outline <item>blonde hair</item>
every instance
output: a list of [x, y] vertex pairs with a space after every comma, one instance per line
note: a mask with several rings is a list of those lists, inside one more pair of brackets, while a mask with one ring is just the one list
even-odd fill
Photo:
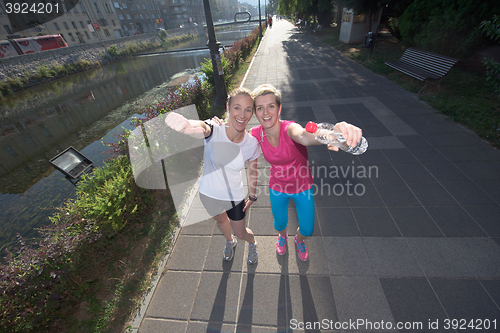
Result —
[[262, 84], [253, 90], [254, 101], [257, 97], [272, 94], [275, 96], [275, 97], [278, 108], [281, 104], [281, 93], [273, 86], [269, 84]]
[[239, 87], [234, 89], [233, 89], [231, 93], [228, 96], [228, 102], [227, 100], [228, 105], [231, 105], [231, 102], [233, 98], [239, 95], [246, 95], [252, 99], [252, 100], [254, 99], [254, 95], [253, 94], [249, 89], [243, 87]]
[[[254, 100], [254, 96], [252, 92], [248, 89], [243, 87], [239, 87], [232, 90], [228, 97], [227, 103], [228, 107], [230, 106], [233, 98], [239, 95], [245, 95], [249, 97], [253, 100]], [[223, 116], [223, 121], [227, 123], [228, 115], [228, 111], [227, 109]]]

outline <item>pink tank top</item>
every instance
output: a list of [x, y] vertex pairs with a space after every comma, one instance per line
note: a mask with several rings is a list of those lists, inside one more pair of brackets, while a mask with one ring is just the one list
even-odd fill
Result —
[[278, 147], [273, 147], [268, 141], [261, 125], [251, 129], [251, 133], [258, 141], [261, 147], [265, 160], [271, 164], [269, 183], [269, 187], [273, 190], [284, 193], [299, 193], [310, 189], [313, 183], [313, 179], [308, 159], [307, 147], [293, 141], [287, 134], [287, 130], [292, 121], [282, 120], [280, 125], [279, 142]]

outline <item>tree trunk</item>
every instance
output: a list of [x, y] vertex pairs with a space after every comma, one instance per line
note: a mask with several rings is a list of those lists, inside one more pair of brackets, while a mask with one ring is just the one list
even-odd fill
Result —
[[343, 9], [342, 5], [338, 3], [337, 2], [336, 7], [335, 22], [336, 22], [338, 26], [340, 26], [342, 21]]
[[372, 13], [371, 9], [366, 13], [365, 20], [366, 24], [365, 29], [365, 33], [372, 31]]

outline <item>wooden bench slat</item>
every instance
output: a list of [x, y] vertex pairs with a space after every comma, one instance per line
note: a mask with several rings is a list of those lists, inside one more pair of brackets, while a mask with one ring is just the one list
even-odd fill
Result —
[[420, 57], [418, 58], [402, 57], [399, 61], [415, 66], [420, 67], [429, 71], [436, 71], [436, 73], [441, 73], [444, 75], [452, 68], [455, 63], [445, 62], [447, 63], [435, 61], [430, 58], [424, 58]]
[[428, 78], [434, 79], [435, 80], [439, 79], [439, 77], [434, 75], [433, 74], [419, 69], [407, 64], [396, 61], [397, 62], [389, 62], [389, 61], [385, 64], [399, 71], [404, 71], [406, 75], [407, 74], [422, 81], [423, 81]]
[[400, 62], [414, 67], [419, 68], [427, 72], [432, 73], [436, 76], [442, 77], [442, 76], [446, 75], [451, 68], [453, 66], [440, 66], [439, 64], [433, 65], [425, 65], [425, 66], [418, 62], [414, 62], [402, 61], [400, 59]]
[[430, 56], [447, 60], [454, 62], [458, 61], [457, 59], [439, 54], [428, 51], [425, 51], [414, 48], [408, 48], [406, 51], [417, 54], [422, 54], [428, 56]]

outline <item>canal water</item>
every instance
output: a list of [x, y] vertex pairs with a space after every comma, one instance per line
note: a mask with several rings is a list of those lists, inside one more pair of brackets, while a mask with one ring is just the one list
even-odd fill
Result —
[[[15, 244], [17, 233], [28, 239], [39, 236], [36, 229], [49, 223], [48, 217], [55, 212], [54, 207], [60, 206], [75, 195], [75, 187], [47, 162], [66, 148], [72, 146], [81, 152], [99, 168], [109, 156], [109, 148], [103, 144], [115, 141], [113, 134], [134, 128], [130, 123], [130, 119], [138, 114], [141, 110], [161, 97], [175, 78], [197, 72], [201, 62], [210, 57], [208, 49], [195, 51], [170, 53], [161, 53], [135, 57], [60, 79], [12, 94], [0, 102], [0, 250]], [[234, 40], [241, 39], [255, 27], [250, 26], [239, 31], [220, 32], [216, 36], [222, 45], [230, 45]], [[175, 47], [180, 49], [206, 46], [207, 38], [203, 36], [195, 40]]]

